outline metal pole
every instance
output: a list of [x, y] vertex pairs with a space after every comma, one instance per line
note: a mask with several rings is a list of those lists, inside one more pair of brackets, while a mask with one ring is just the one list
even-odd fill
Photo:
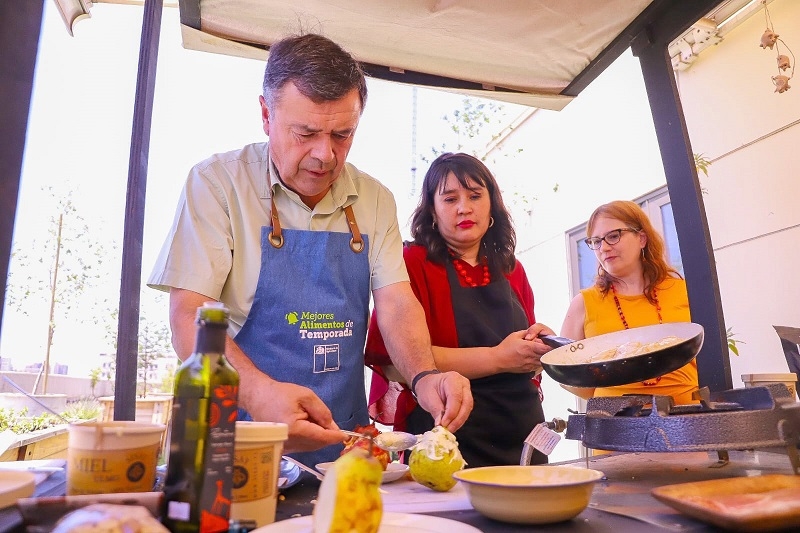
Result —
[[[23, 159], [36, 62], [44, 8], [44, 0], [27, 0], [23, 2], [0, 1], [0, 140], [0, 214], [0, 279], [7, 280]], [[3, 310], [7, 283], [3, 282], [0, 286], [0, 326], [2, 326]]]
[[633, 52], [639, 58], [664, 166], [686, 278], [692, 321], [704, 326], [704, 343], [697, 359], [700, 386], [707, 386], [712, 392], [732, 388], [730, 365], [719, 286], [709, 228], [675, 77], [666, 47], [675, 32], [656, 35], [652, 32], [644, 32], [632, 45]]
[[135, 416], [140, 298], [144, 218], [149, 148], [157, 62], [163, 4], [163, 0], [146, 0], [144, 10], [130, 152], [122, 259], [116, 365], [114, 420], [134, 420]]

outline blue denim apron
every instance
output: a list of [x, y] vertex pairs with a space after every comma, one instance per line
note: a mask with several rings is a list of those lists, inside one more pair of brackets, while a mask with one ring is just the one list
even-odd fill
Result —
[[[369, 309], [370, 274], [367, 237], [359, 232], [350, 208], [345, 208], [351, 233], [281, 229], [274, 203], [272, 209], [273, 227], [261, 227], [261, 268], [252, 306], [244, 325], [235, 338], [236, 343], [260, 370], [276, 380], [305, 386], [313, 390], [332, 411], [333, 418], [340, 428], [352, 430], [356, 424], [365, 425], [369, 421], [365, 394], [364, 351]], [[344, 446], [337, 444], [312, 452], [290, 454], [311, 468], [318, 463], [336, 460]], [[239, 420], [252, 420], [249, 414], [240, 410]]]

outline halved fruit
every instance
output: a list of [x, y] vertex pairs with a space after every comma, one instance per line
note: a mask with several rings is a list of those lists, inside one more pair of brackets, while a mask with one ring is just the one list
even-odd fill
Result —
[[378, 533], [383, 512], [380, 488], [383, 473], [380, 463], [365, 450], [355, 449], [339, 457], [326, 472], [320, 487], [313, 515], [313, 533]]

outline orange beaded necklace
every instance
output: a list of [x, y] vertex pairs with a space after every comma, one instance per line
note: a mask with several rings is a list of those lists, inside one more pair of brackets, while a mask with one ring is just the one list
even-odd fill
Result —
[[[622, 309], [615, 289], [612, 282], [611, 289], [613, 294], [613, 298], [619, 315], [625, 329], [630, 329], [626, 319]], [[660, 304], [657, 296], [657, 292], [654, 290], [653, 292], [654, 302], [659, 324], [663, 323]]]
[[[630, 329], [622, 309], [615, 289], [612, 282], [611, 287], [613, 298], [619, 315], [625, 329]], [[655, 289], [654, 292], [654, 299], [656, 312], [659, 324], [663, 323], [660, 304]], [[660, 376], [653, 379], [642, 381], [642, 385], [647, 386], [653, 386], [659, 383], [662, 378]]]

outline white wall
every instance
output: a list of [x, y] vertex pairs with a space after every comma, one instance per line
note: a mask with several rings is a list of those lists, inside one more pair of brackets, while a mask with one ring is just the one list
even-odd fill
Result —
[[[559, 331], [570, 298], [565, 231], [585, 221], [596, 206], [614, 199], [633, 199], [666, 184], [638, 60], [627, 52], [560, 113], [537, 111], [486, 159], [501, 183], [508, 202], [513, 205], [518, 236], [518, 252], [534, 288], [536, 318]], [[789, 371], [773, 325], [800, 327], [800, 184], [800, 157], [800, 125], [796, 125], [713, 163], [701, 184], [708, 192], [703, 196], [714, 248], [726, 323], [745, 344], [740, 345], [741, 357], [730, 356], [734, 386], [741, 387], [741, 373]], [[782, 94], [774, 93], [770, 76], [777, 75], [775, 53], [757, 46], [764, 27], [764, 11], [760, 11], [727, 35], [722, 43], [705, 51], [689, 69], [677, 75], [693, 150], [712, 160], [800, 118], [800, 87]], [[800, 55], [800, 1], [774, 0], [769, 6], [776, 32]], [[567, 408], [575, 408], [574, 398], [545, 376], [545, 417], [568, 417]], [[577, 455], [577, 443], [562, 440], [550, 460]], [[526, 205], [518, 200], [521, 193], [529, 200]], [[522, 208], [533, 208], [529, 217]]]
[[[536, 319], [559, 332], [570, 298], [565, 231], [586, 220], [597, 205], [619, 198], [633, 198], [665, 184], [664, 174], [638, 60], [627, 52], [562, 112], [536, 111], [487, 157], [487, 164], [495, 173], [514, 216], [518, 242], [517, 254], [525, 268], [534, 291]], [[545, 375], [543, 381], [545, 415], [547, 419], [569, 417], [568, 409], [577, 409], [576, 399]], [[576, 441], [562, 440], [550, 457], [551, 462], [578, 457], [580, 445]]]
[[537, 318], [559, 330], [569, 300], [565, 240], [565, 230], [585, 221], [597, 205], [619, 198], [632, 198], [663, 185], [665, 180], [638, 60], [627, 52], [562, 112], [538, 111], [517, 129], [501, 146], [498, 154], [491, 154], [488, 163], [495, 172], [507, 198], [509, 190], [526, 190], [532, 212], [529, 218], [518, 210], [514, 212], [518, 241], [518, 253], [525, 266], [535, 290]]
[[[113, 382], [106, 380], [99, 380], [92, 391], [90, 378], [53, 374], [49, 374], [47, 394], [66, 394], [68, 402], [80, 399], [114, 394]], [[38, 374], [24, 372], [2, 371], [0, 376], [6, 376], [24, 390], [31, 393]], [[0, 378], [0, 393], [16, 393], [19, 391], [4, 380]], [[37, 393], [42, 393], [42, 385], [40, 381]], [[5, 407], [0, 400], [0, 408]]]
[[[736, 337], [747, 343], [740, 346], [740, 357], [731, 356], [731, 368], [735, 386], [739, 386], [741, 373], [787, 372], [788, 368], [773, 325], [800, 327], [800, 281], [798, 274], [800, 262], [800, 164], [797, 153], [800, 142], [800, 124], [778, 130], [800, 119], [800, 90], [793, 88], [782, 94], [775, 93], [771, 77], [777, 75], [776, 50], [763, 49], [758, 45], [766, 24], [762, 9], [729, 33], [720, 44], [704, 51], [690, 69], [680, 73], [677, 78], [693, 150], [713, 161], [707, 178], [702, 177], [701, 182], [707, 193], [704, 198], [716, 261], [726, 325], [733, 328]], [[776, 0], [768, 5], [774, 29], [800, 58], [800, 1]], [[789, 83], [800, 84], [800, 76]], [[765, 136], [763, 140], [744, 146]]]

